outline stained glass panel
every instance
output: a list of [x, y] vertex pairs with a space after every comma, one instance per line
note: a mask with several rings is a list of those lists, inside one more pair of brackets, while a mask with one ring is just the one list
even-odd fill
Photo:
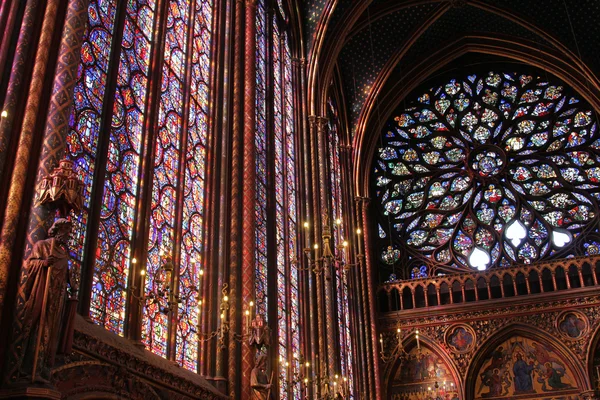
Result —
[[[185, 70], [185, 59], [190, 8], [190, 2], [182, 0], [170, 0], [168, 9], [161, 91], [158, 115], [158, 133], [154, 151], [154, 174], [152, 188], [152, 199], [149, 223], [150, 231], [148, 245], [147, 269], [149, 278], [146, 285], [147, 292], [152, 293], [158, 292], [162, 285], [159, 279], [164, 280], [164, 274], [158, 273], [162, 263], [169, 257], [173, 257], [174, 242], [176, 231], [175, 221], [177, 200], [177, 189], [179, 182], [179, 159], [182, 146], [183, 100], [183, 82]], [[143, 340], [148, 350], [163, 357], [167, 356], [168, 328], [169, 330], [168, 314], [164, 309], [164, 305], [153, 301], [144, 308], [143, 321]], [[182, 258], [183, 263], [190, 262], [182, 267], [185, 273], [189, 273], [187, 268], [191, 268], [191, 261]]]
[[131, 258], [131, 243], [137, 199], [143, 125], [145, 121], [149, 66], [153, 33], [155, 2], [150, 1], [127, 2], [126, 15], [118, 71], [109, 142], [101, 212], [93, 287], [101, 290], [102, 295], [93, 296], [91, 311], [92, 319], [118, 334], [122, 335], [127, 294], [128, 277]]
[[193, 13], [193, 32], [189, 110], [188, 119], [183, 202], [181, 262], [179, 270], [179, 290], [181, 301], [178, 310], [178, 321], [176, 345], [176, 359], [179, 364], [192, 371], [197, 371], [199, 341], [198, 331], [200, 313], [199, 302], [201, 279], [201, 271], [204, 267], [203, 242], [204, 197], [206, 174], [206, 150], [208, 131], [209, 105], [209, 84], [211, 45], [212, 0], [196, 1]]
[[255, 286], [256, 298], [256, 312], [264, 317], [266, 322], [268, 322], [267, 276], [268, 272], [267, 259], [267, 104], [266, 100], [267, 96], [267, 47], [266, 24], [266, 8], [264, 0], [258, 0], [257, 5], [256, 38], [257, 42], [256, 59], [256, 134], [255, 138], [256, 150], [256, 207], [255, 211], [256, 223], [256, 282]]
[[[545, 78], [527, 74], [489, 72], [450, 80], [429, 90], [406, 107], [401, 108], [387, 123], [374, 165], [374, 189], [379, 205], [378, 217], [385, 235], [394, 239], [381, 245], [380, 255], [383, 265], [396, 265], [402, 257], [415, 278], [436, 271], [482, 269], [518, 263], [531, 263], [551, 257], [567, 256], [575, 251], [570, 242], [577, 242], [580, 234], [591, 229], [596, 230], [600, 192], [597, 173], [600, 160], [597, 119], [590, 106], [577, 99], [570, 89]], [[420, 266], [434, 263], [434, 271], [425, 272]]]

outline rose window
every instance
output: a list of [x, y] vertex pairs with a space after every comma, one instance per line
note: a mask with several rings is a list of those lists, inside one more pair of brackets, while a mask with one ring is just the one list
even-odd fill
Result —
[[600, 140], [597, 130], [597, 118], [589, 106], [567, 87], [538, 77], [522, 74], [490, 72], [486, 75], [469, 75], [432, 88], [411, 104], [404, 105], [386, 124], [374, 162], [373, 187], [378, 205], [380, 263], [389, 270], [401, 265], [403, 271], [413, 278], [450, 271], [479, 269], [534, 262], [544, 259], [598, 252], [597, 218], [600, 195]]

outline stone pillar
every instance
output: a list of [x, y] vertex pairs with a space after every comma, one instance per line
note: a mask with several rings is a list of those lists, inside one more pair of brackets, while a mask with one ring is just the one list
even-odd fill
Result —
[[[5, 176], [6, 165], [10, 151], [10, 146], [12, 134], [15, 130], [15, 125], [18, 121], [16, 117], [20, 112], [20, 104], [24, 102], [24, 96], [27, 90], [28, 79], [27, 72], [36, 43], [36, 24], [39, 23], [39, 15], [43, 7], [40, 0], [27, 0], [16, 47], [13, 60], [12, 67], [2, 109], [8, 112], [6, 117], [0, 117], [0, 176]], [[4, 277], [0, 274], [0, 282], [4, 282]], [[4, 293], [3, 287], [0, 287], [0, 293]]]
[[[41, 35], [35, 58], [31, 82], [27, 98], [23, 120], [10, 183], [0, 239], [0, 266], [2, 266], [2, 276], [8, 276], [4, 270], [10, 266], [13, 258], [13, 250], [19, 218], [22, 214], [22, 202], [26, 184], [27, 171], [30, 167], [35, 124], [38, 118], [42, 91], [49, 62], [48, 58], [56, 23], [57, 10], [60, 0], [50, 0], [47, 5], [41, 30]], [[0, 313], [2, 308], [5, 289], [0, 286]], [[6, 279], [0, 279], [0, 282], [6, 283]]]
[[[230, 330], [229, 343], [225, 344], [226, 348], [217, 347], [216, 379], [227, 379], [229, 383], [228, 393], [232, 398], [236, 397], [237, 374], [239, 370], [239, 363], [238, 346], [231, 333], [235, 333], [238, 327], [236, 316], [239, 312], [238, 306], [237, 308], [242, 267], [242, 231], [243, 217], [242, 212], [243, 208], [243, 167], [244, 145], [243, 141], [244, 133], [244, 34], [245, 0], [236, 0], [235, 5], [233, 44], [233, 95], [231, 165], [230, 218], [230, 247], [229, 270], [227, 275], [229, 282], [229, 292], [230, 304], [234, 304], [229, 313], [229, 326]], [[228, 352], [228, 359], [224, 354], [225, 348]]]
[[[250, 301], [254, 300], [255, 260], [256, 234], [256, 220], [255, 213], [256, 195], [255, 191], [256, 185], [256, 104], [256, 19], [257, 5], [256, 0], [246, 0], [245, 27], [245, 42], [244, 89], [244, 145], [243, 168], [243, 214], [242, 228], [243, 232], [242, 267], [242, 278], [241, 307], [237, 310], [239, 314]], [[254, 351], [245, 340], [241, 349], [241, 391], [237, 394], [244, 398], [251, 398], [250, 375], [254, 365]], [[243, 333], [243, 324], [241, 324], [239, 333]]]
[[369, 307], [367, 311], [370, 316], [370, 325], [366, 328], [370, 337], [370, 344], [372, 356], [374, 387], [372, 394], [372, 399], [377, 399], [381, 398], [381, 393], [380, 375], [379, 362], [376, 351], [377, 347], [377, 333], [375, 317], [376, 315], [374, 293], [375, 285], [374, 278], [374, 274], [372, 262], [373, 256], [371, 255], [368, 225], [368, 211], [369, 199], [362, 198], [362, 209], [364, 248], [364, 256], [366, 275], [366, 282]]

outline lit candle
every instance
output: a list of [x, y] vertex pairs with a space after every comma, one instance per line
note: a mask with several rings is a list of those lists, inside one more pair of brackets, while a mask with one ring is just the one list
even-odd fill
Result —
[[305, 248], [309, 249], [310, 248], [309, 239], [309, 224], [306, 220], [303, 225], [305, 230]]
[[418, 329], [417, 331], [416, 329], [416, 336], [417, 348], [420, 349], [419, 333]]
[[246, 318], [246, 329], [249, 333], [250, 327], [250, 312], [248, 308], [245, 312]]
[[359, 254], [362, 253], [363, 244], [362, 242], [362, 238], [360, 236], [362, 233], [362, 229], [361, 231], [360, 227], [356, 229], [356, 232], [359, 237], [358, 238], [358, 246]]
[[383, 338], [381, 332], [380, 334], [380, 342], [381, 350], [382, 354], [384, 352], [383, 345]]
[[397, 335], [398, 341], [400, 344], [401, 340], [401, 330], [399, 327], [397, 330]]
[[345, 260], [343, 261], [349, 262], [348, 245], [348, 241], [344, 240], [342, 244], [344, 251], [344, 256]]
[[314, 247], [315, 253], [315, 259], [316, 261], [319, 257], [318, 256], [318, 252], [319, 246], [316, 242], [313, 247]]

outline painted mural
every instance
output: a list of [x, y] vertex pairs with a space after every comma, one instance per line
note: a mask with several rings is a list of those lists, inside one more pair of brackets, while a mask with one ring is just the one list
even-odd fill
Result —
[[452, 350], [460, 353], [464, 353], [470, 351], [473, 347], [475, 343], [475, 335], [471, 327], [467, 325], [457, 325], [449, 329], [446, 334], [446, 342], [448, 346], [452, 348]]
[[394, 400], [432, 400], [436, 399], [451, 400], [459, 400], [456, 383], [453, 378], [449, 367], [439, 355], [422, 345], [421, 348], [413, 348], [407, 355], [405, 360], [400, 367], [393, 382], [391, 391], [390, 398]]
[[515, 336], [496, 347], [485, 360], [482, 367], [477, 375], [475, 394], [475, 399], [505, 399], [509, 398], [530, 399], [540, 399], [546, 397], [556, 400], [569, 400], [573, 394], [578, 392], [574, 375], [557, 351], [550, 345], [519, 336]]
[[588, 323], [587, 319], [584, 315], [579, 312], [575, 311], [570, 311], [562, 314], [558, 319], [557, 327], [562, 336], [568, 339], [578, 339], [587, 333], [588, 327]]

